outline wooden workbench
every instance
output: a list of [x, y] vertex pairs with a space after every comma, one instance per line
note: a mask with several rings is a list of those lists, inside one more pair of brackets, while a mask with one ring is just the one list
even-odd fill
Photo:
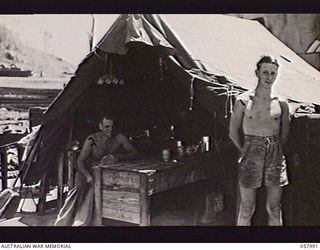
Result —
[[150, 197], [155, 194], [200, 181], [206, 180], [214, 173], [219, 174], [219, 169], [212, 154], [208, 153], [205, 153], [186, 157], [180, 161], [176, 162], [165, 162], [159, 159], [149, 159], [129, 161], [108, 165], [104, 164], [100, 164], [94, 167], [95, 193], [94, 211], [95, 225], [102, 225], [102, 218], [117, 220], [137, 224], [141, 226], [148, 226], [152, 223], [150, 219], [151, 215]]

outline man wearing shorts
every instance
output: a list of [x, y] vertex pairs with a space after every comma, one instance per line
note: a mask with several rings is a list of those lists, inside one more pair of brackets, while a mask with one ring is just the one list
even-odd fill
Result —
[[257, 87], [242, 94], [237, 97], [230, 122], [229, 136], [241, 153], [239, 160], [238, 173], [241, 199], [239, 215], [238, 216], [237, 225], [242, 226], [250, 226], [256, 203], [256, 190], [263, 185], [266, 187], [267, 195], [266, 207], [268, 214], [268, 225], [278, 226], [282, 226], [281, 205], [281, 199], [283, 187], [288, 184], [285, 159], [283, 153], [282, 148], [287, 140], [289, 132], [289, 108], [287, 102], [279, 99], [272, 91], [272, 87], [277, 77], [279, 65], [276, 59], [269, 56], [264, 56], [259, 60], [255, 72], [258, 79]]

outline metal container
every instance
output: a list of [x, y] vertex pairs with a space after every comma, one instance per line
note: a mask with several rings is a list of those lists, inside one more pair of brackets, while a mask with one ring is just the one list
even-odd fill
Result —
[[177, 145], [176, 152], [178, 157], [180, 158], [184, 156], [184, 148], [182, 144], [182, 141], [177, 141]]
[[168, 149], [163, 149], [162, 152], [162, 159], [165, 161], [169, 161], [170, 159], [170, 150]]

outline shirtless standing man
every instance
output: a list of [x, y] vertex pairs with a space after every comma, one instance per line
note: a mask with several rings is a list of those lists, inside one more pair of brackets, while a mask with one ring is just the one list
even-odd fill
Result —
[[256, 190], [263, 185], [266, 185], [267, 196], [266, 207], [268, 214], [268, 225], [278, 226], [282, 226], [281, 203], [281, 199], [283, 187], [288, 184], [285, 161], [282, 148], [287, 140], [289, 132], [289, 108], [286, 101], [279, 100], [272, 91], [272, 87], [277, 77], [279, 65], [276, 59], [269, 56], [264, 56], [259, 61], [255, 72], [258, 79], [258, 83], [256, 89], [248, 91], [242, 94], [237, 98], [230, 122], [229, 136], [241, 153], [238, 163], [239, 163], [238, 169], [241, 200], [240, 209], [237, 222], [238, 226], [250, 226], [256, 203]]

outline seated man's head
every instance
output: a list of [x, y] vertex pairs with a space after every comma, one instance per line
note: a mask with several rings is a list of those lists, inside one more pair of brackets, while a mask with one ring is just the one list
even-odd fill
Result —
[[99, 125], [100, 130], [107, 136], [112, 136], [113, 129], [114, 125], [114, 118], [112, 116], [108, 115], [104, 115], [100, 120]]

